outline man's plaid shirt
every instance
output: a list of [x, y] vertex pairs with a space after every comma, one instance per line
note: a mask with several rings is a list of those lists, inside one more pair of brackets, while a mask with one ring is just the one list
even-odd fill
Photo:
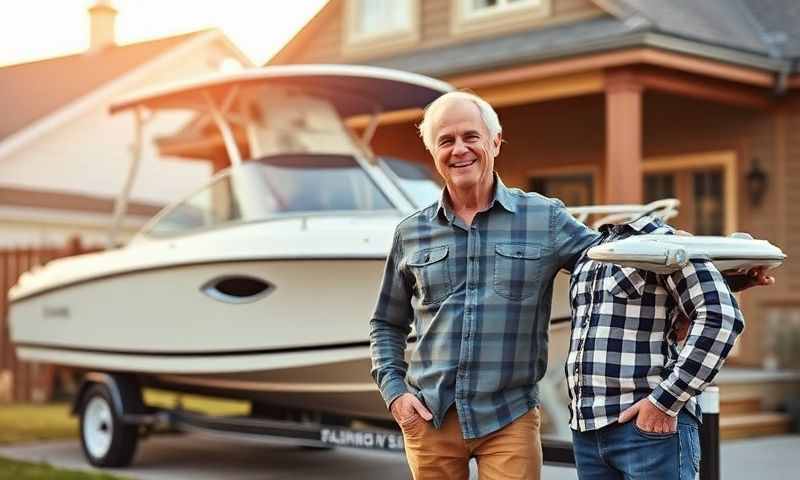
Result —
[[[645, 396], [662, 411], [674, 417], [683, 407], [700, 421], [701, 411], [695, 398], [715, 376], [744, 326], [743, 318], [736, 301], [720, 272], [708, 261], [692, 261], [679, 271], [665, 275], [593, 261], [584, 254], [577, 262], [571, 278], [572, 334], [566, 369], [570, 397], [571, 429], [582, 431], [595, 430], [617, 421], [619, 414]], [[633, 223], [601, 228], [601, 243], [647, 233], [675, 233], [672, 229], [653, 217], [642, 217]], [[681, 349], [675, 340], [673, 326], [680, 313], [690, 319], [690, 331]]]
[[[506, 187], [495, 177], [495, 195], [489, 207], [476, 215], [470, 227], [456, 217], [444, 199], [408, 217], [398, 225], [387, 263], [370, 333], [374, 377], [387, 404], [406, 391], [416, 394], [432, 412], [434, 425], [440, 427], [446, 412], [453, 404], [457, 410], [464, 438], [478, 438], [500, 429], [538, 404], [536, 385], [546, 370], [549, 319], [553, 278], [562, 267], [571, 268], [580, 253], [597, 238], [597, 234], [575, 220], [559, 202]], [[409, 365], [404, 360], [404, 349], [413, 324], [417, 338]]]

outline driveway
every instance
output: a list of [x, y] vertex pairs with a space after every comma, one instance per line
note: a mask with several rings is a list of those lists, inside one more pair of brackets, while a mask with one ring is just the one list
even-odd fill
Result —
[[[193, 433], [184, 435], [165, 435], [151, 438], [143, 441], [131, 468], [110, 471], [131, 478], [147, 480], [186, 479], [199, 480], [223, 478], [233, 480], [258, 479], [365, 479], [377, 478], [381, 480], [408, 479], [409, 475], [403, 456], [399, 454], [348, 449], [310, 450], [296, 447], [234, 440]], [[722, 479], [729, 480], [794, 478], [800, 468], [800, 435], [725, 442], [722, 447]], [[58, 467], [74, 469], [88, 469], [77, 441], [62, 441], [4, 447], [0, 447], [0, 456], [36, 462], [43, 461]], [[542, 478], [550, 480], [573, 480], [577, 479], [574, 469], [545, 466]]]

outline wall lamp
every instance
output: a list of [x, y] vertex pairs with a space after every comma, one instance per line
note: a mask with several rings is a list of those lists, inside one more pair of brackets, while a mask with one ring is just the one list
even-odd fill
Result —
[[751, 204], [756, 207], [759, 207], [767, 191], [768, 183], [768, 175], [761, 167], [760, 162], [758, 158], [754, 158], [749, 171], [746, 175], [746, 186], [749, 196]]

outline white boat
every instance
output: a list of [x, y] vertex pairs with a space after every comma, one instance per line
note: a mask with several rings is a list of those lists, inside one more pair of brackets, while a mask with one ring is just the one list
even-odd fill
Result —
[[653, 234], [635, 236], [592, 247], [586, 254], [594, 260], [618, 264], [625, 267], [641, 269], [663, 274], [667, 274], [680, 269], [692, 260], [709, 260], [722, 272], [746, 271], [758, 267], [769, 269], [777, 268], [784, 262], [786, 255], [777, 247], [765, 240], [757, 240], [748, 234], [739, 232], [727, 237], [717, 236], [692, 236]]
[[[307, 65], [272, 67], [224, 75], [152, 90], [115, 103], [111, 111], [135, 111], [139, 135], [147, 113], [186, 108], [198, 115], [177, 137], [188, 138], [216, 123], [232, 166], [216, 175], [207, 185], [159, 213], [125, 247], [57, 260], [24, 275], [9, 293], [11, 335], [21, 359], [76, 367], [92, 371], [132, 374], [140, 385], [248, 399], [262, 412], [277, 407], [366, 419], [390, 419], [369, 372], [368, 325], [395, 226], [404, 216], [438, 199], [441, 187], [422, 165], [374, 157], [367, 146], [379, 112], [422, 107], [452, 87], [437, 80], [407, 73], [368, 67]], [[568, 344], [567, 276], [560, 275], [556, 282], [549, 370], [542, 393], [552, 428], [568, 436], [561, 368]], [[626, 205], [572, 209], [580, 219], [599, 213], [623, 218], [650, 210], [653, 206]], [[359, 139], [348, 131], [342, 118], [373, 113], [373, 121]], [[122, 218], [137, 161], [117, 204], [115, 224]], [[675, 201], [657, 204], [664, 218], [674, 213]], [[251, 160], [242, 161], [243, 150]]]
[[[266, 68], [212, 77], [144, 92], [114, 104], [111, 111], [189, 109], [200, 114], [191, 125], [199, 130], [214, 121], [222, 134], [232, 166], [185, 199], [163, 210], [123, 248], [56, 260], [25, 274], [9, 293], [11, 334], [20, 359], [80, 367], [90, 370], [135, 373], [143, 384], [241, 397], [260, 402], [365, 418], [388, 417], [369, 373], [368, 324], [395, 225], [408, 214], [437, 198], [440, 188], [423, 167], [402, 161], [375, 158], [361, 140], [348, 132], [341, 118], [423, 106], [451, 88], [447, 83], [414, 74], [370, 67], [309, 65]], [[248, 151], [252, 160], [241, 161], [241, 150]], [[124, 205], [128, 191], [117, 205]]]

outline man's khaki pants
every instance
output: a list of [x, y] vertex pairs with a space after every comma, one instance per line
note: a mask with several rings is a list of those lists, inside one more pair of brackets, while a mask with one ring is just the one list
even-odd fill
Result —
[[466, 480], [469, 476], [468, 462], [471, 457], [475, 457], [478, 465], [478, 472], [480, 480], [519, 479], [540, 479], [542, 456], [540, 437], [541, 415], [537, 406], [504, 428], [480, 438], [467, 440], [463, 438], [456, 411], [452, 407], [446, 415], [441, 429], [437, 429], [429, 422], [416, 415], [401, 424], [404, 437], [407, 460], [415, 480], [451, 479]]

